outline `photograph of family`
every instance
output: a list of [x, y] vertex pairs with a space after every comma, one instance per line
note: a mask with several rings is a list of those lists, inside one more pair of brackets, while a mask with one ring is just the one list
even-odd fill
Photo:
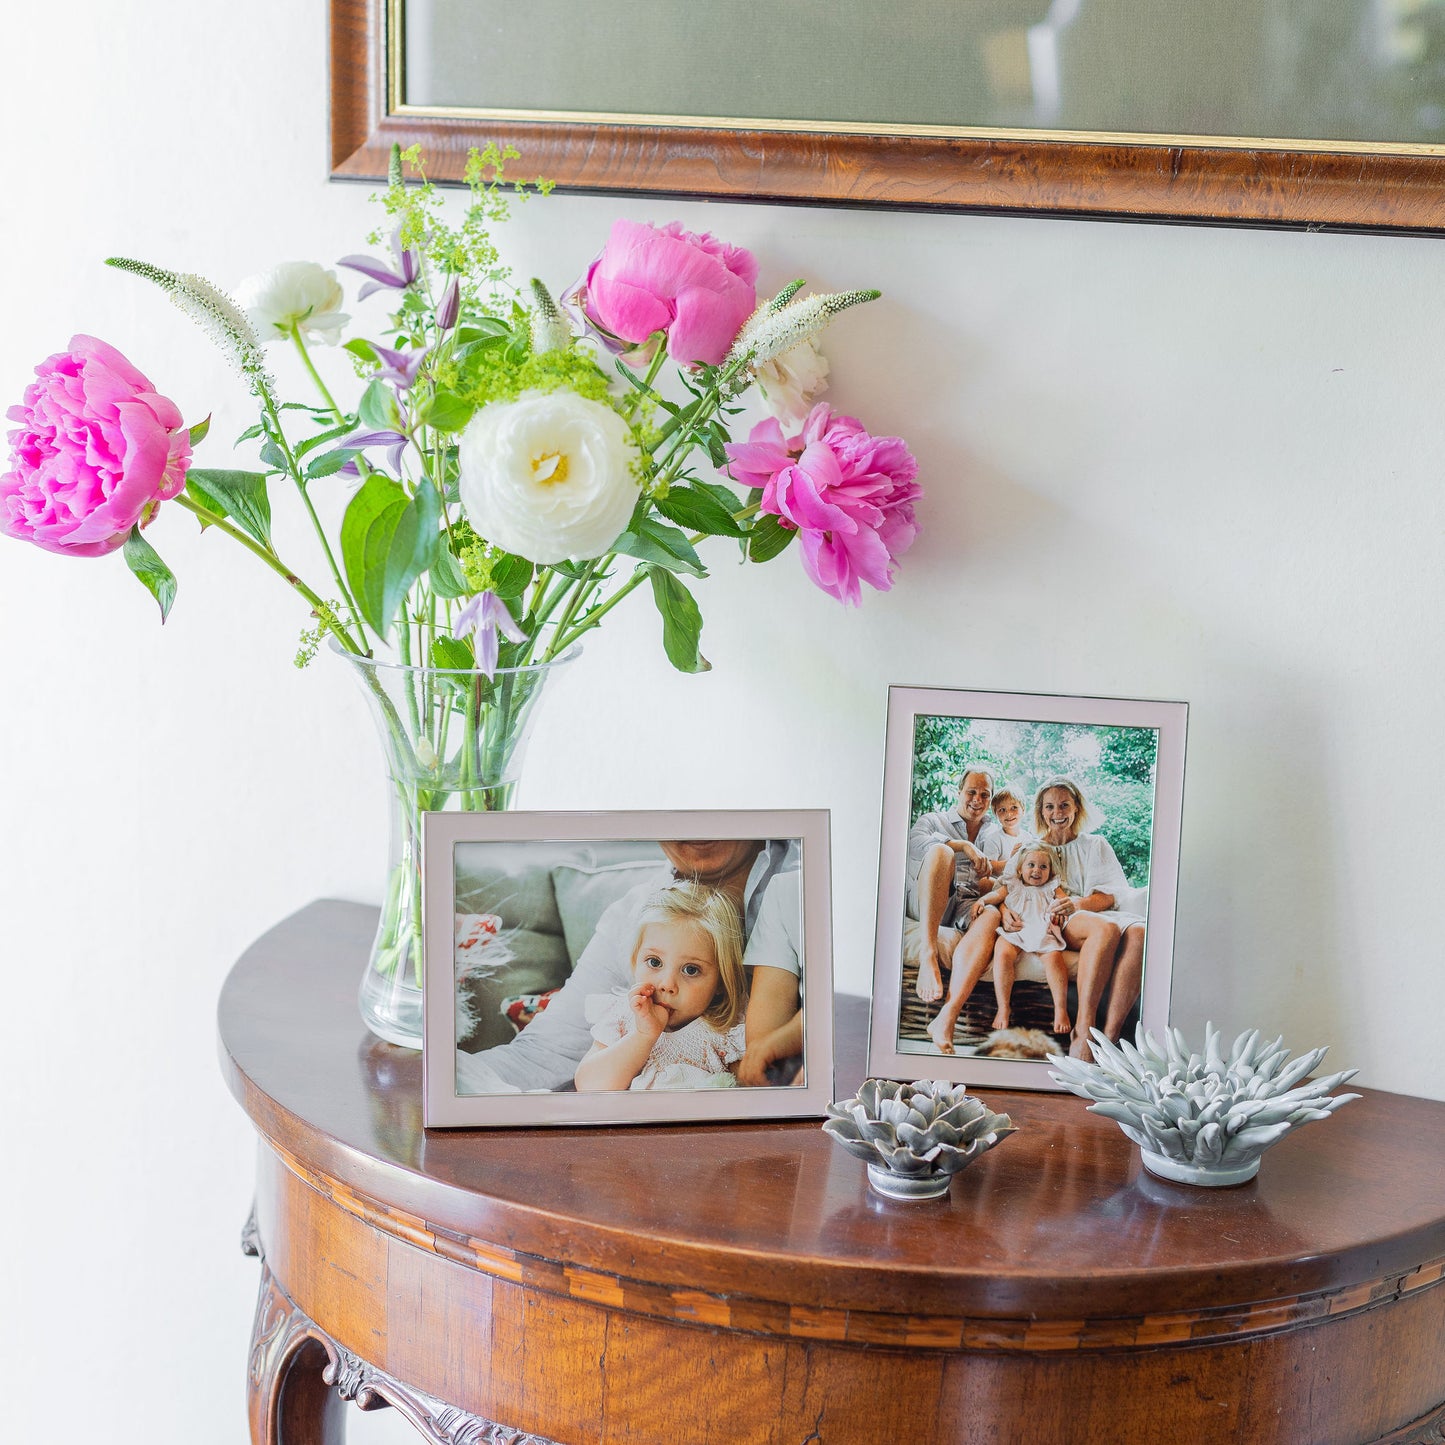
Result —
[[897, 1041], [898, 1053], [1040, 1061], [1057, 1052], [1090, 1058], [1089, 1033], [1099, 1027], [1113, 1041], [1135, 1029], [1148, 956], [1149, 891], [1160, 731], [1152, 727], [918, 714], [913, 720], [911, 791], [903, 896], [902, 978]]
[[796, 838], [680, 840], [587, 839], [575, 841], [509, 839], [457, 842], [453, 847], [453, 972], [455, 1003], [455, 1092], [457, 1096], [804, 1088], [807, 1084], [801, 840]]

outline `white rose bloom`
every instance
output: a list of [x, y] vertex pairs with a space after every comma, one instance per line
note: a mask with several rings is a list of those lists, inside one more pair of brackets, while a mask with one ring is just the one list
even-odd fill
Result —
[[531, 391], [511, 402], [493, 402], [483, 407], [466, 427], [459, 444], [459, 494], [463, 510], [474, 529], [492, 543], [541, 565], [604, 555], [629, 522], [641, 488], [634, 467], [639, 455], [626, 422], [611, 408], [565, 389], [547, 393]]
[[779, 356], [759, 366], [756, 373], [758, 387], [766, 409], [788, 430], [800, 427], [812, 408], [814, 398], [826, 390], [829, 364], [814, 337], [809, 337]]
[[236, 299], [263, 342], [287, 338], [291, 326], [296, 325], [307, 337], [333, 345], [339, 341], [342, 328], [350, 318], [340, 308], [344, 301], [343, 289], [334, 272], [313, 262], [287, 262], [246, 280], [237, 288]]

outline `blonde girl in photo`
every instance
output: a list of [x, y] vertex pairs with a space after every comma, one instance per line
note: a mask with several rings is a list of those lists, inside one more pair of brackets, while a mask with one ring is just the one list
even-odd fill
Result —
[[1069, 896], [1060, 879], [1051, 849], [1035, 842], [1023, 844], [1014, 854], [1008, 874], [998, 888], [977, 906], [991, 902], [1001, 905], [1003, 921], [996, 938], [992, 966], [998, 1011], [992, 1025], [994, 1031], [1010, 1029], [1010, 1003], [1019, 953], [1037, 954], [1043, 967], [1053, 1003], [1052, 1033], [1069, 1035], [1073, 1027], [1067, 1006], [1069, 975], [1064, 955], [1067, 945], [1055, 916], [1058, 903]]
[[584, 1004], [594, 1043], [577, 1068], [575, 1082], [578, 1091], [685, 1089], [735, 1086], [734, 1066], [744, 1053], [744, 1020], [747, 1003], [742, 931], [735, 904], [722, 892], [694, 882], [681, 882], [658, 893], [642, 910], [632, 957], [632, 988], [612, 994], [589, 995]]

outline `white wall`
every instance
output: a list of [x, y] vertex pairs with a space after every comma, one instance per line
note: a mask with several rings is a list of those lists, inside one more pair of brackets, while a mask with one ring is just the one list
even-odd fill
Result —
[[[922, 534], [894, 590], [850, 614], [807, 584], [793, 558], [747, 573], [723, 557], [701, 593], [712, 674], [690, 679], [668, 669], [646, 598], [615, 616], [554, 702], [535, 742], [527, 800], [535, 807], [822, 805], [833, 810], [838, 983], [868, 988], [885, 688], [900, 683], [1186, 698], [1192, 705], [1178, 943], [1177, 1021], [1281, 1029], [1299, 1047], [1325, 1041], [1372, 1086], [1445, 1098], [1436, 846], [1429, 840], [1439, 784], [1445, 241], [572, 198], [524, 209], [504, 244], [522, 273], [570, 281], [618, 214], [685, 221], [756, 249], [768, 284], [806, 273], [823, 287], [881, 286], [884, 300], [842, 321], [830, 338], [837, 403], [914, 445], [927, 487]], [[375, 899], [382, 869], [382, 797], [367, 722], [344, 676], [289, 666], [303, 616], [267, 573], [176, 511], [149, 532], [180, 578], [180, 599], [165, 629], [119, 559], [71, 560], [0, 541], [1, 958], [5, 988], [0, 1384], [8, 1438], [42, 1438], [57, 1419], [102, 1418], [113, 1442], [242, 1441], [242, 1368], [257, 1270], [235, 1243], [250, 1200], [252, 1134], [218, 1078], [212, 1013], [222, 977], [249, 940], [316, 895]], [[33, 364], [83, 330], [117, 344], [195, 419], [216, 412], [206, 465], [250, 419], [238, 383], [159, 293], [100, 265], [107, 253], [132, 254], [232, 284], [265, 264], [353, 252], [374, 220], [366, 187], [327, 184], [324, 7], [267, 0], [232, 8], [159, 0], [80, 0], [67, 6], [10, 7], [0, 166], [0, 398], [17, 401]]]

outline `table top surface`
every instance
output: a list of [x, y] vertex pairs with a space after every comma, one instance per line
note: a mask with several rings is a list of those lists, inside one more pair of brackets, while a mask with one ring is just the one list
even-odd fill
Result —
[[[1010, 1114], [1021, 1130], [957, 1177], [947, 1199], [920, 1204], [884, 1201], [867, 1189], [864, 1165], [833, 1144], [814, 1120], [632, 1127], [424, 1131], [421, 1125], [421, 1056], [374, 1039], [363, 1027], [354, 1000], [377, 915], [366, 906], [322, 901], [294, 914], [258, 941], [233, 968], [219, 1003], [220, 1046], [226, 1080], [266, 1141], [300, 1174], [359, 1201], [381, 1227], [459, 1242], [459, 1257], [543, 1260], [676, 1290], [741, 1291], [791, 1306], [945, 1316], [1020, 1317], [1042, 1322], [1222, 1309], [1376, 1285], [1445, 1256], [1445, 1104], [1375, 1091], [1275, 1146], [1255, 1181], [1230, 1190], [1200, 1190], [1156, 1180], [1142, 1171], [1137, 1148], [1070, 1094], [980, 1090], [990, 1107]], [[844, 997], [838, 1006], [837, 1095], [847, 1097], [861, 1080], [867, 1004]]]

